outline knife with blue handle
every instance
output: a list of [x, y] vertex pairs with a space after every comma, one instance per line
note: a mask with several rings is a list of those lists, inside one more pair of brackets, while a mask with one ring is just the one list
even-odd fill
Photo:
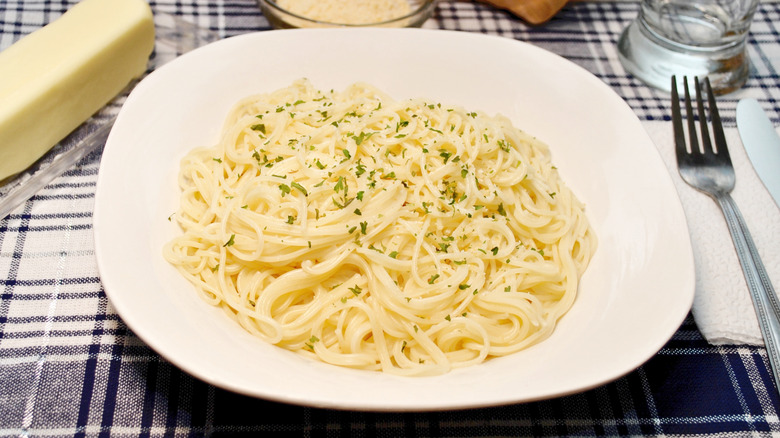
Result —
[[766, 114], [756, 99], [743, 99], [738, 102], [736, 114], [737, 124], [740, 136], [749, 158], [753, 166], [763, 183], [774, 199], [775, 203], [780, 207], [780, 137]]

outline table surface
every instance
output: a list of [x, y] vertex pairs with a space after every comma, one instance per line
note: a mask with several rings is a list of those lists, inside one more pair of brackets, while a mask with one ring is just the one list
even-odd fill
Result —
[[[741, 346], [714, 346], [705, 342], [690, 315], [669, 342], [647, 363], [619, 380], [579, 394], [539, 402], [470, 410], [412, 413], [379, 413], [330, 410], [286, 405], [242, 396], [216, 388], [189, 376], [160, 357], [133, 334], [116, 314], [102, 289], [93, 251], [92, 214], [100, 155], [98, 151], [74, 166], [0, 223], [0, 436], [199, 435], [238, 433], [302, 436], [593, 436], [654, 435], [770, 436], [780, 434], [779, 400], [768, 370], [768, 360], [764, 348]], [[572, 60], [605, 82], [627, 102], [643, 122], [669, 123], [669, 96], [641, 84], [626, 73], [617, 58], [616, 43], [621, 31], [636, 17], [638, 4], [624, 1], [571, 2], [545, 26], [529, 26], [504, 11], [469, 1], [441, 1], [426, 27], [490, 34], [525, 41]], [[760, 100], [776, 124], [780, 123], [780, 3], [770, 2], [760, 4], [749, 40], [752, 74], [744, 90]], [[252, 0], [152, 0], [153, 10], [176, 15], [214, 31], [222, 37], [271, 29]], [[58, 16], [75, 2], [71, 0], [6, 0], [0, 3], [0, 50]], [[722, 96], [719, 104], [727, 129], [735, 129], [736, 95]]]

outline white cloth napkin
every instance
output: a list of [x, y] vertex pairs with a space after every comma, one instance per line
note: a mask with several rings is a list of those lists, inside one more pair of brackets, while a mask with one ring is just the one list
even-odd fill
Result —
[[[671, 124], [667, 122], [643, 122], [644, 127], [655, 143], [671, 175], [684, 208], [690, 233], [695, 262], [696, 288], [692, 312], [696, 323], [705, 338], [712, 344], [740, 344], [763, 345], [762, 339], [750, 295], [725, 221], [719, 207], [711, 198], [687, 185], [679, 176], [674, 149]], [[736, 173], [736, 186], [732, 195], [746, 221], [769, 276], [775, 288], [780, 288], [780, 210], [758, 177], [748, 158], [736, 128], [726, 129], [726, 136]]]

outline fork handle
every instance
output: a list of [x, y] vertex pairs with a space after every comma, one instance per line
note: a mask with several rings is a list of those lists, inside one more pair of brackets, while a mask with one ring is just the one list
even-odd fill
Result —
[[746, 281], [749, 288], [775, 381], [776, 388], [780, 391], [780, 303], [775, 292], [747, 226], [735, 202], [729, 194], [725, 193], [715, 197], [722, 210], [727, 222]]

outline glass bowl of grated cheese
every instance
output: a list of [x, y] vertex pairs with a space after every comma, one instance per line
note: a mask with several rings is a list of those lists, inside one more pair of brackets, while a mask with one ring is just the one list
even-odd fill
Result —
[[291, 28], [339, 27], [420, 27], [431, 15], [435, 7], [436, 0], [257, 0], [261, 10], [272, 26], [278, 29]]

